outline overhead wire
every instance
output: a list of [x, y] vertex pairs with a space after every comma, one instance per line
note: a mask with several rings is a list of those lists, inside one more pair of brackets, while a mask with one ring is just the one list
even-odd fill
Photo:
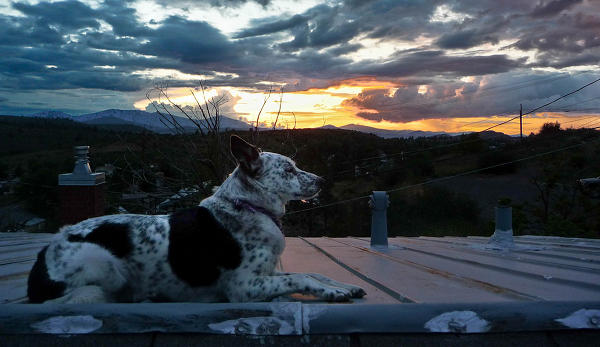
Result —
[[[548, 151], [501, 163], [471, 170], [469, 170], [456, 174], [432, 179], [421, 182], [384, 191], [388, 194], [434, 183], [450, 180], [459, 177], [481, 172], [503, 166], [525, 161], [560, 152], [593, 143], [600, 142], [600, 139], [596, 139], [592, 141], [582, 142], [575, 144]], [[299, 213], [328, 207], [364, 199], [372, 197], [369, 195], [343, 200], [326, 204], [289, 212], [285, 215], [291, 215]]]
[[[521, 115], [524, 116], [532, 113], [540, 109], [556, 102], [581, 90], [599, 81], [600, 81], [600, 78], [599, 78], [579, 88], [561, 96], [541, 106], [535, 108]], [[522, 116], [518, 115], [507, 120], [489, 127], [483, 130], [479, 131], [471, 132], [472, 133], [481, 133], [497, 127], [508, 123]], [[411, 153], [416, 153], [428, 150], [452, 146], [467, 142], [458, 142], [451, 144], [431, 147], [414, 151]], [[367, 160], [380, 159], [380, 156], [374, 156], [372, 157], [362, 158], [345, 161], [338, 164], [343, 164], [353, 162], [358, 162]], [[386, 157], [412, 154], [407, 152], [399, 152], [386, 155]], [[588, 102], [596, 99], [600, 97], [595, 97], [582, 102]], [[458, 128], [460, 129], [470, 124], [468, 123]], [[477, 139], [470, 142], [480, 141], [480, 139]], [[481, 121], [473, 122], [476, 123], [483, 122], [483, 120]]]
[[[586, 142], [576, 144], [545, 152], [506, 162], [482, 168], [467, 171], [457, 174], [429, 180], [419, 183], [388, 190], [386, 192], [394, 192], [408, 189], [424, 185], [447, 180], [487, 170], [506, 165], [512, 164], [550, 154], [566, 150], [584, 145]], [[579, 88], [561, 96], [545, 104], [535, 108], [525, 113], [493, 126], [477, 132], [475, 133], [481, 133], [509, 122], [517, 118], [530, 114], [554, 103], [583, 89], [600, 81], [600, 78], [599, 78]], [[305, 209], [293, 211], [285, 214], [288, 215], [333, 206], [363, 199], [371, 197], [369, 196], [362, 196], [334, 202]], [[462, 144], [460, 141], [455, 143], [438, 146], [440, 147], [447, 147]], [[378, 156], [367, 159], [364, 158], [359, 160], [381, 159], [382, 158]], [[405, 152], [395, 153], [395, 155], [405, 155]], [[429, 149], [422, 149], [412, 152], [424, 151]], [[595, 122], [597, 120], [593, 120], [591, 123]]]
[[508, 120], [490, 127], [479, 132], [482, 132], [487, 131], [494, 128], [507, 123], [520, 117], [523, 116], [530, 114], [537, 111], [558, 101], [564, 98], [582, 90], [583, 89], [600, 81], [600, 78], [597, 79], [579, 88], [561, 96], [555, 99], [554, 100], [543, 105], [535, 108], [521, 115], [516, 116]]

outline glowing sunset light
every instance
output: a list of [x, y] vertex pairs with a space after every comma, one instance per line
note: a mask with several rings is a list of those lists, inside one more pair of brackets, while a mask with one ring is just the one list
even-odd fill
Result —
[[[278, 127], [293, 127], [295, 122], [297, 128], [312, 128], [327, 125], [341, 126], [349, 124], [355, 124], [390, 130], [406, 130], [457, 133], [479, 131], [508, 120], [517, 114], [493, 115], [482, 117], [468, 117], [426, 118], [405, 122], [377, 121], [358, 117], [356, 113], [376, 114], [378, 110], [353, 106], [343, 102], [369, 90], [383, 90], [389, 98], [399, 89], [395, 83], [367, 78], [342, 81], [336, 85], [321, 89], [313, 88], [302, 91], [284, 92], [278, 124]], [[221, 87], [205, 89], [206, 99], [225, 94], [228, 100], [226, 104], [235, 114], [224, 113], [227, 116], [244, 119], [250, 123], [254, 123], [259, 110], [268, 94], [268, 91], [253, 91], [243, 88]], [[558, 121], [565, 128], [586, 125], [585, 119], [593, 121], [595, 116], [587, 114], [568, 115], [558, 112], [544, 112], [524, 117], [523, 130], [525, 135], [537, 132], [544, 123]], [[260, 123], [262, 127], [271, 127], [276, 118], [279, 108], [280, 94], [278, 88], [274, 87], [261, 114]], [[196, 101], [190, 92], [190, 88], [174, 88], [168, 90], [171, 101], [181, 106], [196, 106]], [[519, 124], [517, 120], [502, 126], [501, 132], [511, 135], [519, 134]], [[150, 102], [146, 98], [133, 103], [137, 109], [145, 110]], [[420, 85], [417, 90], [418, 95], [429, 93], [428, 85]], [[464, 86], [455, 90], [455, 99], [463, 98]], [[201, 92], [195, 91], [197, 99], [202, 100]], [[157, 97], [150, 100], [159, 102]], [[469, 78], [470, 83], [474, 80]]]

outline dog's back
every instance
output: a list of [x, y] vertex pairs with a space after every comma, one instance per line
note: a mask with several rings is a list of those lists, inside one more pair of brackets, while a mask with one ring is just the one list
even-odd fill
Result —
[[80, 287], [88, 287], [88, 293], [78, 293], [82, 301], [141, 301], [149, 299], [166, 300], [201, 300], [205, 296], [210, 301], [216, 300], [212, 288], [217, 281], [223, 269], [233, 269], [240, 264], [240, 247], [228, 231], [223, 228], [206, 208], [194, 207], [167, 216], [123, 215], [107, 216], [89, 219], [78, 224], [63, 228], [51, 243], [40, 252], [28, 279], [28, 294], [30, 302], [41, 302], [57, 299], [61, 302], [75, 302], [72, 291]]

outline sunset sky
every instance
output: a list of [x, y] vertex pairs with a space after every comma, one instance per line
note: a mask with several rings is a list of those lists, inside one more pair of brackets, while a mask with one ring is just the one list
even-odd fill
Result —
[[[299, 128], [355, 123], [381, 128], [456, 132], [481, 130], [518, 114], [521, 103], [525, 113], [600, 77], [600, 0], [548, 0], [392, 1], [234, 0], [40, 1], [0, 1], [0, 114], [24, 115], [47, 110], [58, 110], [76, 115], [112, 108], [153, 110], [145, 93], [156, 84], [168, 85], [172, 100], [183, 105], [194, 102], [189, 91], [203, 81], [209, 96], [224, 95], [228, 99], [221, 112], [234, 119], [255, 120], [269, 87], [274, 89], [260, 120], [269, 126], [279, 108], [279, 89], [283, 88], [280, 126], [293, 125], [293, 112]], [[536, 131], [543, 122], [558, 120], [566, 127], [600, 126], [600, 82], [523, 119], [525, 132]], [[518, 122], [496, 128], [508, 134], [518, 133]]]

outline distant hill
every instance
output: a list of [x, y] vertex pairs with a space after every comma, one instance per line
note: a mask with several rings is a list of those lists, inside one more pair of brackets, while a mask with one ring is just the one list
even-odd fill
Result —
[[518, 137], [516, 137], [510, 136], [500, 132], [490, 131], [485, 131], [479, 133], [480, 138], [484, 140], [492, 140], [504, 142], [510, 142], [514, 141], [518, 139]]
[[[429, 137], [443, 135], [453, 136], [465, 134], [466, 132], [453, 133], [443, 132], [437, 132], [414, 130], [389, 130], [355, 124], [350, 124], [338, 127], [332, 125], [326, 125], [319, 128], [324, 129], [341, 129], [361, 132], [375, 135], [387, 139], [392, 138]], [[515, 138], [500, 132], [486, 131], [485, 132], [479, 133], [481, 138], [487, 140], [494, 140], [507, 142], [514, 141]]]
[[349, 130], [372, 134], [384, 138], [398, 138], [421, 137], [427, 137], [446, 134], [449, 135], [457, 135], [452, 133], [423, 131], [417, 130], [418, 131], [410, 130], [393, 130], [381, 129], [362, 125], [354, 124], [349, 124], [340, 127], [336, 127], [332, 125], [328, 125], [321, 127], [324, 129], [340, 129]]
[[59, 111], [54, 111], [50, 110], [50, 111], [39, 112], [34, 114], [29, 115], [29, 117], [48, 118], [63, 118], [72, 119], [73, 117], [72, 115]]
[[[172, 129], [163, 123], [159, 114], [138, 110], [131, 110], [109, 109], [103, 111], [75, 116], [59, 111], [47, 111], [37, 113], [27, 116], [50, 119], [69, 119], [78, 122], [96, 126], [109, 126], [110, 129], [118, 129], [119, 126], [123, 126], [125, 130], [140, 132], [136, 129], [142, 128], [157, 133], [173, 133]], [[339, 127], [328, 125], [321, 127], [323, 129], [339, 129], [355, 131], [375, 135], [386, 139], [393, 138], [428, 137], [442, 135], [455, 136], [463, 133], [455, 133], [437, 132], [414, 130], [389, 130], [355, 124], [350, 124]], [[245, 131], [253, 126], [247, 123], [224, 116], [221, 119], [221, 131], [234, 130], [241, 130]], [[492, 131], [488, 131], [480, 134], [482, 138], [489, 139], [509, 141], [513, 139], [509, 136], [502, 133]], [[195, 132], [198, 128], [192, 121], [184, 117], [178, 117], [177, 119], [180, 125], [188, 132]], [[201, 124], [207, 124], [202, 120]]]
[[102, 111], [73, 117], [73, 120], [87, 124], [100, 125], [133, 125], [140, 126], [148, 130], [159, 133], [165, 133], [170, 131], [165, 125], [161, 123], [159, 114], [136, 110], [129, 110], [109, 109]]
[[[59, 111], [48, 111], [36, 113], [28, 116], [28, 117], [69, 119], [74, 121], [91, 125], [107, 125], [114, 128], [120, 125], [130, 129], [133, 127], [140, 127], [158, 133], [169, 133], [174, 132], [166, 125], [161, 120], [159, 113], [152, 113], [139, 110], [131, 110], [109, 109], [103, 111], [75, 116]], [[247, 130], [252, 126], [247, 123], [223, 116], [221, 119], [221, 131], [234, 130]], [[197, 131], [197, 126], [189, 119], [182, 117], [178, 117], [177, 120], [186, 131], [193, 132]], [[203, 120], [200, 124], [207, 124]]]

